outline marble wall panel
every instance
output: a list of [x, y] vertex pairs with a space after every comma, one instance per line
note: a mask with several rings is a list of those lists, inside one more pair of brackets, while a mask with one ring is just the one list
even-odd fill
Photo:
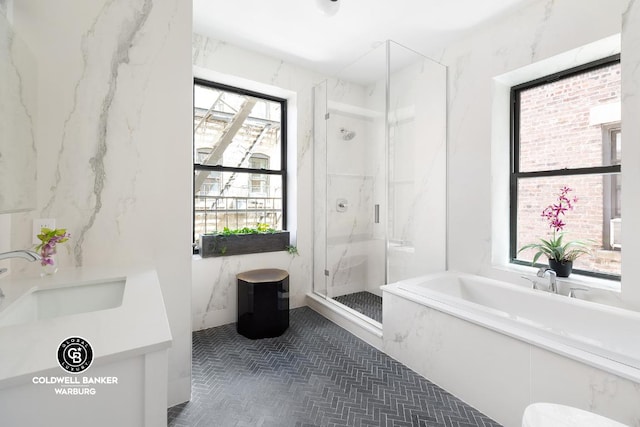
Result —
[[[33, 51], [38, 65], [38, 119], [35, 137], [38, 173], [36, 210], [12, 215], [11, 243], [14, 248], [32, 248], [32, 219], [54, 217], [57, 227], [68, 229], [72, 238], [57, 251], [60, 266], [137, 266], [157, 269], [173, 337], [173, 345], [169, 355], [169, 404], [187, 401], [190, 395], [191, 332], [190, 306], [191, 282], [189, 213], [191, 208], [191, 51], [192, 15], [190, 2], [139, 0], [135, 1], [53, 2], [27, 0], [14, 3], [14, 24]], [[38, 266], [15, 262], [14, 269], [20, 272], [38, 272]]]
[[[496, 204], [495, 200], [502, 200], [504, 194], [492, 194], [492, 188], [508, 191], [508, 167], [495, 168], [491, 142], [498, 134], [507, 135], [503, 143], [493, 147], [501, 153], [508, 152], [508, 108], [503, 110], [504, 118], [496, 118], [491, 107], [495, 95], [493, 78], [618, 34], [622, 35], [623, 132], [627, 141], [637, 139], [640, 127], [635, 119], [639, 111], [638, 82], [639, 54], [636, 48], [639, 38], [640, 6], [636, 1], [618, 0], [606, 3], [589, 3], [589, 13], [583, 13], [585, 5], [578, 0], [555, 1], [551, 0], [537, 0], [516, 9], [499, 19], [480, 27], [467, 37], [448, 46], [439, 60], [448, 67], [448, 153], [449, 161], [448, 184], [448, 254], [450, 269], [491, 276], [503, 275], [508, 256], [498, 259], [492, 252], [508, 254], [508, 218], [496, 219], [494, 208], [506, 206]], [[637, 236], [640, 230], [640, 189], [635, 184], [640, 178], [640, 154], [635, 144], [625, 146], [622, 175], [624, 190], [623, 202], [626, 243], [623, 252], [623, 279], [620, 292], [610, 292], [610, 297], [602, 297], [600, 292], [592, 292], [586, 296], [607, 303], [621, 298], [623, 306], [640, 310], [640, 268], [634, 260], [640, 251]], [[519, 283], [522, 271], [512, 270], [509, 275], [508, 281]], [[493, 127], [497, 122], [503, 126], [502, 131]]]
[[35, 139], [37, 111], [37, 65], [34, 54], [4, 14], [0, 12], [0, 208], [0, 212], [15, 212], [35, 209], [37, 196], [36, 189], [36, 143]]
[[290, 306], [295, 307], [305, 305], [305, 295], [312, 291], [313, 277], [313, 240], [319, 236], [314, 231], [313, 203], [315, 197], [313, 189], [313, 122], [313, 87], [324, 80], [324, 76], [277, 59], [236, 47], [195, 33], [192, 44], [193, 61], [196, 77], [213, 80], [223, 83], [286, 98], [290, 115], [288, 125], [288, 152], [289, 175], [288, 187], [290, 202], [287, 227], [292, 235], [292, 243], [298, 247], [299, 255], [293, 256], [285, 252], [202, 259], [198, 256], [193, 256], [193, 311], [192, 326], [195, 331], [236, 321], [236, 288], [235, 275], [243, 271], [266, 267], [287, 269], [290, 275]]

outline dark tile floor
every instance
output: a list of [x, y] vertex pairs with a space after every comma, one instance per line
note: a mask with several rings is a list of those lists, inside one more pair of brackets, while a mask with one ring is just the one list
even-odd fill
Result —
[[381, 297], [369, 292], [364, 291], [335, 297], [334, 300], [365, 315], [378, 322], [382, 323], [382, 297]]
[[381, 352], [375, 349], [308, 308], [291, 309], [291, 326], [281, 337], [251, 341], [236, 333], [235, 324], [227, 325], [193, 333], [193, 377], [192, 398], [190, 402], [172, 407], [168, 410], [169, 426], [252, 426], [273, 427], [296, 426], [499, 426], [495, 422]]

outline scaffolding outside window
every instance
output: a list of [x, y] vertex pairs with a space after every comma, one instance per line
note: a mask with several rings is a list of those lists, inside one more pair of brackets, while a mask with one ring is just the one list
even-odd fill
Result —
[[197, 243], [201, 234], [221, 231], [225, 228], [234, 229], [248, 227], [256, 227], [259, 222], [277, 230], [286, 229], [286, 100], [202, 80], [194, 79], [194, 137], [193, 141], [194, 181], [193, 240]]

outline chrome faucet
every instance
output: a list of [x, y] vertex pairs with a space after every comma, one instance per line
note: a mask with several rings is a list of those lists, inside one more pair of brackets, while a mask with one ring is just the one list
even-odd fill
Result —
[[[41, 256], [35, 252], [30, 250], [17, 250], [8, 252], [0, 253], [0, 260], [8, 259], [13, 258], [20, 258], [25, 259], [28, 261], [33, 262], [41, 259]], [[5, 295], [0, 287], [0, 303], [5, 297]], [[0, 270], [0, 274], [4, 273], [8, 270], [2, 267]]]
[[33, 262], [41, 259], [40, 255], [33, 251], [29, 250], [18, 250], [2, 253], [0, 253], [0, 260], [12, 258], [22, 258], [28, 261]]
[[536, 277], [544, 278], [548, 273], [549, 277], [549, 292], [556, 293], [557, 293], [556, 272], [549, 268], [543, 267], [541, 267], [538, 271], [536, 275], [538, 276]]
[[536, 280], [532, 279], [529, 277], [522, 275], [520, 277], [531, 282], [531, 289], [537, 290], [538, 289], [538, 285]]

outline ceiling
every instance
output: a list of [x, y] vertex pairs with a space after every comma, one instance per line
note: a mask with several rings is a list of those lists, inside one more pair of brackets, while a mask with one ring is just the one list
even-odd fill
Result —
[[[447, 44], [463, 35], [472, 28], [494, 18], [526, 2], [526, 0], [339, 0], [335, 3], [324, 0], [193, 0], [194, 32], [241, 47], [252, 50], [328, 74], [335, 74], [343, 68], [384, 41], [390, 39], [427, 55], [434, 55]], [[320, 7], [335, 7], [339, 8], [333, 16], [323, 13]]]

